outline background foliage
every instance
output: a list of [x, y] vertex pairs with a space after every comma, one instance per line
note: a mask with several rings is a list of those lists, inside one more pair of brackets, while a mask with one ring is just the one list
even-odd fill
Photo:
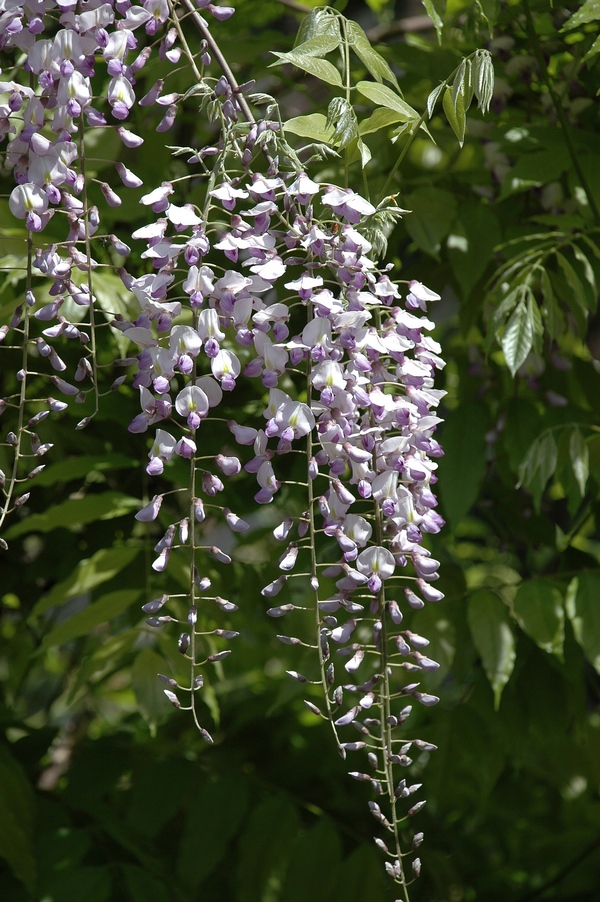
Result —
[[[463, 147], [456, 146], [463, 125], [437, 108], [426, 134], [414, 140], [393, 183], [406, 214], [389, 239], [388, 257], [407, 279], [417, 278], [442, 294], [436, 332], [449, 362], [443, 378], [447, 394], [439, 486], [446, 529], [430, 540], [446, 600], [415, 613], [410, 627], [428, 636], [442, 667], [427, 685], [440, 691], [441, 705], [419, 714], [421, 735], [440, 749], [412, 765], [429, 798], [417, 825], [427, 835], [415, 901], [597, 899], [600, 864], [600, 534], [600, 377], [597, 303], [600, 272], [600, 154], [598, 150], [598, 5], [570, 3], [424, 2], [435, 28], [418, 7], [373, 0], [347, 5], [345, 13], [363, 26], [395, 72], [407, 103], [424, 112], [428, 95], [466, 56], [482, 46], [492, 51], [497, 83], [490, 116], [470, 112]], [[148, 585], [152, 535], [132, 515], [150, 492], [140, 465], [140, 438], [127, 432], [135, 391], [110, 395], [86, 431], [75, 431], [81, 407], [47, 422], [46, 440], [54, 443], [52, 464], [39, 476], [23, 516], [13, 517], [5, 534], [12, 551], [2, 561], [0, 806], [0, 898], [10, 900], [177, 902], [286, 902], [389, 899], [362, 786], [350, 783], [325, 731], [310, 714], [284, 670], [298, 666], [298, 652], [280, 646], [260, 593], [278, 553], [264, 523], [234, 548], [234, 565], [211, 573], [223, 594], [241, 606], [235, 625], [245, 636], [204, 693], [216, 743], [206, 748], [185, 716], [170, 709], [154, 674], [180, 667], [171, 636], [145, 628], [139, 606], [162, 589], [159, 575]], [[286, 66], [267, 69], [272, 50], [291, 50], [304, 4], [238, 0], [236, 15], [215, 31], [240, 80], [259, 76], [258, 89], [275, 94], [288, 119], [327, 111], [330, 87]], [[374, 157], [367, 170], [371, 194], [378, 197], [403, 145], [390, 141], [398, 120], [363, 136]], [[149, 184], [161, 170], [176, 178], [179, 163], [150, 129], [134, 170]], [[22, 251], [22, 233], [7, 212], [8, 179], [0, 203], [0, 240], [5, 269]], [[172, 144], [205, 144], [210, 126], [190, 114], [168, 138]], [[138, 191], [125, 206], [112, 212], [112, 231], [146, 224]], [[9, 273], [0, 288], [0, 316], [10, 320], [23, 286]], [[121, 282], [106, 275], [98, 300], [112, 310]], [[121, 153], [108, 132], [94, 153], [100, 161]], [[7, 394], [17, 366], [6, 351], [0, 376]], [[321, 179], [335, 178], [336, 160], [322, 164]], [[252, 504], [236, 491], [235, 508], [240, 515]]]

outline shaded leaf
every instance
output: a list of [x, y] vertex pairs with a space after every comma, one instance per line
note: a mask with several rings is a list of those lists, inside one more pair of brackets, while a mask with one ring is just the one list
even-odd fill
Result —
[[[287, 867], [292, 843], [298, 833], [300, 822], [296, 807], [283, 794], [263, 800], [253, 811], [245, 824], [240, 840], [240, 850], [236, 865], [238, 884], [238, 902], [254, 902], [267, 898], [268, 888], [276, 885], [280, 885]], [[263, 840], [268, 836], [268, 844]]]
[[106, 453], [102, 455], [82, 455], [57, 462], [46, 467], [46, 469], [36, 477], [36, 486], [48, 486], [63, 482], [67, 482], [85, 477], [91, 472], [106, 473], [128, 468], [139, 467], [139, 461], [119, 453]]
[[[179, 847], [177, 869], [180, 879], [191, 888], [197, 887], [208, 876], [230, 851], [232, 839], [238, 832], [248, 806], [248, 792], [246, 782], [235, 774], [205, 785], [195, 797], [189, 813]], [[198, 855], [198, 850], [202, 850], [202, 854]]]
[[431, 255], [437, 257], [441, 243], [451, 229], [455, 219], [457, 208], [457, 204], [455, 196], [449, 192], [433, 187], [424, 187], [416, 190], [406, 198], [406, 204], [411, 213], [405, 221], [408, 232], [417, 245]]
[[467, 618], [474, 644], [481, 657], [483, 666], [494, 693], [494, 707], [498, 709], [503, 689], [512, 674], [516, 658], [515, 643], [513, 632], [505, 605], [494, 592], [488, 589], [479, 589], [471, 594], [468, 604]]
[[337, 867], [341, 857], [341, 842], [338, 834], [329, 821], [321, 819], [314, 827], [299, 836], [291, 849], [291, 859], [280, 898], [290, 902], [328, 902], [335, 897], [335, 882], [337, 874]]
[[73, 615], [60, 624], [44, 637], [43, 646], [48, 647], [61, 644], [89, 633], [98, 626], [106, 623], [113, 617], [117, 616], [134, 604], [141, 596], [140, 590], [120, 590], [106, 594], [82, 610]]
[[445, 515], [454, 529], [469, 511], [477, 498], [485, 472], [485, 437], [488, 427], [488, 413], [486, 405], [481, 401], [473, 400], [461, 404], [449, 417], [444, 427], [442, 442], [446, 453], [439, 463], [439, 487]]
[[467, 298], [492, 261], [494, 248], [501, 241], [501, 232], [498, 219], [491, 207], [481, 204], [475, 205], [461, 205], [451, 233], [447, 240], [448, 255], [452, 268], [463, 291], [463, 298]]
[[131, 671], [132, 686], [140, 712], [153, 732], [159, 720], [172, 709], [164, 694], [162, 685], [156, 676], [165, 670], [165, 660], [151, 648], [144, 648], [135, 658]]
[[0, 743], [0, 856], [7, 861], [16, 877], [31, 891], [36, 881], [36, 863], [34, 853], [33, 836], [35, 800], [33, 790], [22, 768], [4, 745]]
[[85, 593], [110, 580], [131, 566], [133, 562], [141, 553], [141, 548], [117, 547], [116, 548], [102, 549], [90, 558], [82, 560], [68, 578], [56, 584], [49, 593], [41, 598], [34, 607], [31, 616], [35, 618], [56, 606], [64, 604], [71, 597]]
[[518, 589], [513, 604], [513, 609], [517, 620], [522, 629], [546, 652], [562, 656], [564, 639], [564, 614], [562, 594], [559, 590], [543, 579], [533, 579], [522, 583]]
[[46, 533], [61, 527], [77, 527], [100, 520], [112, 519], [123, 516], [139, 508], [139, 500], [118, 492], [107, 491], [107, 492], [91, 494], [81, 499], [70, 499], [62, 503], [49, 508], [42, 514], [32, 514], [10, 528], [5, 535], [8, 540], [32, 532]]

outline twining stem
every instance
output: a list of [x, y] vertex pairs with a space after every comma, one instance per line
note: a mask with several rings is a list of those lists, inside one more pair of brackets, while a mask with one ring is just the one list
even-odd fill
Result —
[[523, 7], [526, 19], [528, 33], [533, 51], [539, 68], [540, 76], [547, 89], [562, 129], [566, 145], [574, 167], [588, 202], [596, 223], [600, 225], [600, 210], [590, 187], [586, 176], [581, 165], [573, 140], [570, 125], [564, 111], [561, 99], [557, 93], [548, 72], [547, 66], [542, 51], [538, 34], [535, 29], [533, 18], [528, 0], [523, 0]]
[[194, 8], [193, 3], [189, 0], [182, 0], [182, 4], [187, 10], [195, 25], [210, 49], [212, 55], [217, 62], [230, 85], [236, 96], [236, 100], [248, 122], [255, 124], [255, 118], [246, 100], [240, 90], [239, 85], [227, 61], [198, 12]]

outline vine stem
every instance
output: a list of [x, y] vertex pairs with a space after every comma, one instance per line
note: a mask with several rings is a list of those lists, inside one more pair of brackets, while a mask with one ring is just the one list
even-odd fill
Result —
[[[21, 458], [21, 450], [24, 428], [25, 407], [27, 396], [28, 354], [30, 319], [29, 314], [30, 308], [26, 301], [24, 308], [22, 357], [22, 368], [23, 376], [20, 387], [18, 421], [16, 434], [17, 440], [14, 450], [14, 458], [12, 470], [5, 496], [5, 502], [0, 512], [0, 529], [9, 512], [13, 494], [17, 483], [18, 469]], [[27, 237], [27, 272], [26, 297], [31, 288], [33, 245], [30, 231]]]
[[[307, 469], [307, 491], [310, 549], [310, 568], [311, 586], [314, 598], [316, 637], [316, 641], [319, 657], [321, 680], [327, 712], [327, 719], [332, 729], [337, 747], [341, 756], [345, 759], [345, 751], [342, 747], [334, 721], [326, 672], [326, 661], [321, 639], [321, 623], [319, 605], [319, 595], [318, 572], [316, 548], [316, 535], [317, 531], [315, 526], [314, 507], [315, 502], [313, 486], [313, 481], [308, 470], [308, 466], [313, 454], [313, 446], [312, 431], [308, 431], [306, 441]], [[312, 383], [311, 379], [312, 361], [309, 353], [307, 362], [306, 381], [306, 402], [309, 408], [312, 409]], [[312, 309], [309, 305], [307, 312], [307, 323], [312, 319]]]
[[535, 29], [533, 18], [528, 0], [523, 0], [523, 7], [527, 24], [527, 31], [540, 72], [540, 76], [547, 89], [563, 132], [568, 151], [595, 220], [600, 225], [600, 211], [583, 170], [574, 144], [570, 125], [563, 109], [561, 99], [558, 95], [551, 80], [543, 55], [538, 35]]

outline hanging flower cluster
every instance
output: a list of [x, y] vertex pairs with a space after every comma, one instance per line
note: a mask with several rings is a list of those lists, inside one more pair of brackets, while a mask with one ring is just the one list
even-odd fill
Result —
[[[125, 239], [107, 235], [116, 255], [129, 255], [129, 241], [144, 244], [139, 257], [147, 271], [120, 269], [122, 282], [135, 300], [134, 316], [115, 315], [110, 324], [135, 351], [120, 363], [137, 364], [133, 384], [140, 397], [128, 431], [150, 437], [146, 472], [158, 480], [177, 457], [188, 463], [189, 481], [176, 489], [181, 514], [157, 541], [153, 571], [166, 573], [173, 552], [184, 549], [189, 566], [189, 593], [163, 594], [142, 606], [151, 627], [180, 622], [179, 650], [191, 664], [189, 686], [161, 674], [168, 699], [179, 708], [183, 691], [204, 739], [213, 741], [198, 717], [195, 696], [204, 683], [203, 667], [230, 654], [221, 645], [239, 635], [226, 620], [237, 605], [212, 593], [204, 562], [231, 563], [231, 554], [217, 546], [205, 526], [207, 508], [220, 515], [232, 534], [248, 531], [251, 525], [219, 500], [228, 480], [249, 474], [259, 512], [289, 486], [300, 508], [288, 511], [273, 536], [286, 544], [279, 561], [280, 574], [261, 591], [267, 600], [287, 591], [295, 579], [305, 602], [283, 602], [267, 611], [275, 619], [300, 609], [300, 636], [279, 636], [283, 643], [315, 649], [314, 674], [289, 673], [301, 683], [322, 685], [325, 711], [307, 698], [308, 708], [329, 719], [341, 754], [367, 748], [369, 772], [352, 771], [388, 803], [386, 813], [373, 801], [372, 813], [392, 837], [391, 847], [378, 838], [391, 878], [404, 888], [408, 884], [398, 826], [425, 803], [396, 807], [419, 788], [396, 773], [411, 764], [410, 748], [431, 750], [431, 744], [396, 733], [409, 717], [412, 700], [430, 706], [438, 700], [421, 686], [420, 676], [439, 666], [424, 653], [428, 640], [402, 627], [403, 612], [443, 598], [435, 586], [439, 566], [422, 541], [443, 526], [432, 490], [440, 448], [434, 437], [441, 392], [434, 387], [435, 371], [444, 366], [426, 309], [439, 296], [414, 280], [402, 290], [378, 264], [367, 234], [382, 209], [351, 189], [315, 183], [287, 146], [279, 121], [253, 119], [246, 97], [251, 87], [237, 85], [197, 9], [224, 21], [234, 10], [201, 0], [181, 4], [203, 39], [198, 54], [190, 52], [175, 6], [161, 0], [76, 3], [46, 0], [7, 7], [0, 17], [0, 47], [18, 49], [31, 86], [4, 81], [0, 121], [16, 185], [9, 198], [10, 209], [32, 235], [43, 231], [53, 215], [66, 217], [65, 241], [34, 252], [29, 241], [27, 303], [11, 324], [24, 341], [24, 385], [31, 342], [56, 372], [51, 381], [63, 395], [86, 400], [80, 383], [89, 378], [99, 404], [94, 355], [94, 239], [100, 237], [101, 207], [121, 205], [120, 193], [106, 181], [93, 187], [86, 175], [85, 134], [90, 129], [115, 127], [125, 148], [137, 149], [144, 139], [122, 125], [135, 105], [159, 109], [158, 132], [170, 130], [183, 100], [158, 81], [139, 100], [135, 78], [154, 53], [174, 65], [184, 53], [197, 80], [196, 91], [220, 129], [220, 139], [193, 154], [188, 163], [204, 183], [203, 206], [177, 202], [177, 185], [167, 179], [140, 198], [150, 221]], [[265, 406], [261, 417], [252, 424], [220, 416], [250, 384]], [[85, 350], [70, 383], [57, 374], [67, 368], [50, 342], [60, 337], [80, 342]], [[165, 493], [159, 489], [136, 516], [144, 524], [158, 520]], [[104, 105], [93, 96], [92, 81], [101, 60], [109, 76]], [[84, 324], [70, 322], [61, 312], [67, 298], [90, 313]], [[221, 448], [211, 441], [211, 424], [226, 419], [231, 443]], [[141, 180], [121, 162], [114, 169], [123, 187], [141, 187]], [[37, 304], [32, 280], [36, 273], [49, 282], [49, 303]], [[224, 70], [219, 79], [205, 79], [198, 68], [211, 63], [211, 52]], [[225, 617], [222, 628], [206, 618], [208, 609]], [[46, 327], [34, 337], [28, 311]], [[139, 46], [138, 35], [145, 33], [156, 45]], [[24, 392], [4, 403], [24, 404]], [[49, 409], [59, 410], [65, 403], [49, 400]], [[34, 454], [49, 450], [39, 441]], [[35, 416], [21, 433], [33, 430]]]

